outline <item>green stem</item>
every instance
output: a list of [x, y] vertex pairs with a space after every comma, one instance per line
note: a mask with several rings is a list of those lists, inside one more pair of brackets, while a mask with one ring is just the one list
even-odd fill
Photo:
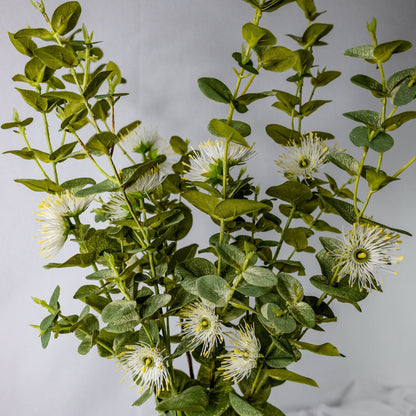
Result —
[[78, 142], [84, 150], [89, 158], [97, 169], [108, 179], [115, 183], [119, 184], [116, 179], [108, 174], [100, 167], [86, 147], [82, 140], [78, 135], [74, 129], [70, 129], [70, 131], [76, 138]]
[[[53, 151], [53, 150], [50, 137], [49, 126], [47, 119], [46, 113], [42, 112], [42, 115], [44, 123], [45, 133], [47, 141], [49, 151], [52, 155]], [[55, 181], [56, 184], [59, 184], [57, 172], [56, 163], [54, 160], [52, 163]]]
[[[33, 151], [33, 150], [30, 145], [26, 135], [25, 127], [20, 127], [20, 133], [22, 136], [29, 151]], [[34, 157], [35, 162], [46, 179], [50, 180], [50, 178], [42, 167], [39, 160], [38, 159], [34, 153], [33, 159]]]
[[272, 262], [273, 261], [274, 263], [277, 259], [284, 241], [284, 234], [285, 232], [289, 227], [294, 215], [296, 208], [294, 205], [291, 210], [288, 218], [287, 218], [285, 226], [282, 232], [281, 237], [276, 248], [276, 250], [274, 254]]
[[396, 178], [397, 177], [413, 164], [416, 160], [416, 154], [412, 159], [400, 168], [396, 173], [391, 176], [394, 178]]
[[357, 203], [358, 199], [358, 191], [359, 183], [362, 171], [364, 164], [368, 151], [368, 147], [364, 147], [363, 149], [363, 153], [362, 157], [357, 174], [355, 182], [353, 198], [354, 209], [358, 222], [359, 212]]
[[272, 342], [269, 347], [262, 361], [257, 370], [256, 376], [254, 380], [250, 391], [249, 398], [256, 394], [257, 390], [257, 384], [259, 381], [261, 373], [261, 371], [265, 363], [267, 358], [269, 355], [273, 350], [275, 346]]

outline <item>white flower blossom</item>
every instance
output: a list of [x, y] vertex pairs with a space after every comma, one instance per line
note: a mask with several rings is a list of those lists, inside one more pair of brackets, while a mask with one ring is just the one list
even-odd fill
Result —
[[132, 381], [139, 386], [139, 392], [142, 393], [144, 389], [155, 388], [155, 394], [158, 395], [168, 387], [169, 381], [168, 371], [164, 362], [164, 357], [161, 352], [156, 347], [152, 347], [146, 343], [140, 342], [135, 345], [127, 346], [128, 350], [122, 353], [119, 359], [120, 363], [129, 375]]
[[182, 324], [183, 330], [183, 336], [188, 339], [192, 348], [195, 348], [202, 343], [202, 355], [209, 356], [217, 344], [223, 340], [223, 332], [219, 318], [215, 313], [214, 309], [200, 302], [198, 302], [187, 306], [182, 313], [184, 319]]
[[314, 177], [321, 167], [326, 161], [326, 156], [330, 153], [334, 153], [339, 151], [336, 146], [329, 150], [325, 141], [321, 140], [317, 135], [311, 133], [301, 138], [300, 146], [294, 143], [290, 146], [285, 147], [286, 153], [279, 155], [280, 159], [275, 161], [280, 169], [279, 171], [285, 174], [290, 180], [303, 179], [310, 179]]
[[344, 235], [344, 241], [340, 250], [337, 250], [332, 253], [337, 260], [340, 268], [339, 273], [340, 278], [349, 276], [349, 281], [351, 285], [358, 283], [360, 290], [365, 289], [369, 291], [381, 283], [376, 276], [377, 270], [389, 270], [384, 266], [398, 263], [404, 257], [395, 255], [395, 251], [399, 249], [397, 246], [400, 242], [397, 234], [387, 232], [381, 227], [377, 226], [354, 224], [347, 234]]
[[[190, 157], [190, 170], [186, 175], [191, 181], [204, 181], [216, 179], [218, 174], [222, 174], [223, 161], [225, 152], [225, 142], [217, 139], [213, 142], [209, 140], [200, 144], [198, 147], [198, 151]], [[245, 147], [229, 142], [227, 152], [227, 164], [228, 168], [243, 164], [245, 162], [254, 155], [254, 150], [250, 147]]]
[[40, 202], [37, 214], [39, 218], [37, 220], [42, 223], [42, 227], [39, 231], [43, 235], [39, 242], [41, 245], [41, 255], [48, 258], [55, 256], [63, 246], [66, 241], [69, 231], [70, 224], [67, 218], [78, 215], [85, 211], [91, 202], [94, 196], [90, 196], [83, 198], [76, 197], [69, 192], [71, 191], [67, 191], [60, 195], [49, 195]]
[[156, 168], [151, 169], [138, 178], [133, 184], [126, 188], [126, 193], [136, 193], [147, 194], [153, 191], [159, 187], [165, 178], [161, 173], [158, 167], [154, 167]]
[[231, 351], [224, 355], [219, 369], [225, 373], [224, 379], [232, 379], [234, 383], [238, 383], [243, 379], [249, 376], [252, 370], [256, 367], [260, 352], [260, 344], [256, 337], [253, 327], [247, 324], [243, 327], [241, 326], [238, 330], [228, 335], [230, 342], [234, 347]]
[[139, 126], [132, 130], [122, 137], [122, 142], [132, 151], [143, 154], [163, 146], [163, 140], [159, 134], [156, 128], [143, 127]]
[[103, 204], [102, 208], [105, 213], [108, 214], [111, 221], [115, 221], [123, 219], [129, 214], [128, 206], [122, 194], [120, 193], [112, 193], [110, 199], [107, 203]]

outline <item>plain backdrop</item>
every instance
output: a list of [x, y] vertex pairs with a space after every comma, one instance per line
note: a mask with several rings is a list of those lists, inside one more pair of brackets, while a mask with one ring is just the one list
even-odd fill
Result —
[[[94, 349], [86, 356], [77, 355], [78, 340], [71, 334], [51, 341], [47, 350], [43, 350], [36, 331], [29, 324], [38, 324], [46, 314], [30, 297], [48, 299], [57, 284], [62, 288], [61, 304], [65, 314], [79, 313], [83, 305], [71, 296], [84, 281], [85, 269], [44, 270], [46, 261], [39, 256], [35, 236], [39, 227], [34, 212], [43, 195], [32, 192], [14, 182], [14, 178], [41, 178], [33, 163], [8, 154], [0, 157], [1, 190], [1, 300], [0, 305], [1, 329], [0, 414], [14, 416], [34, 416], [52, 414], [63, 416], [87, 415], [155, 415], [153, 399], [140, 408], [130, 406], [138, 397], [137, 390], [119, 382], [123, 375], [116, 372], [116, 361], [99, 358]], [[210, 137], [205, 127], [212, 117], [226, 117], [227, 107], [208, 100], [198, 90], [197, 79], [204, 76], [217, 77], [231, 87], [235, 82], [231, 53], [242, 49], [241, 25], [252, 20], [253, 9], [241, 0], [82, 0], [83, 13], [79, 22], [86, 24], [104, 51], [104, 60], [113, 60], [119, 65], [128, 83], [121, 89], [131, 94], [121, 101], [116, 117], [118, 128], [138, 118], [146, 125], [157, 127], [161, 135], [167, 139], [174, 134], [189, 139], [194, 146]], [[317, 343], [330, 342], [337, 346], [346, 358], [321, 357], [305, 352], [302, 360], [289, 369], [316, 379], [321, 389], [288, 383], [274, 390], [270, 401], [285, 411], [332, 401], [352, 380], [364, 379], [390, 385], [416, 384], [416, 327], [414, 294], [416, 290], [416, 244], [414, 238], [404, 237], [401, 252], [405, 258], [396, 268], [398, 275], [386, 274], [383, 294], [375, 293], [362, 303], [363, 313], [359, 313], [350, 305], [333, 303], [339, 322], [327, 325], [325, 333], [308, 333], [304, 340]], [[342, 55], [345, 49], [370, 42], [365, 25], [374, 15], [378, 18], [379, 42], [401, 39], [416, 41], [416, 3], [412, 0], [358, 0], [342, 1], [316, 0], [318, 11], [328, 10], [318, 21], [335, 24], [334, 29], [326, 39], [330, 45], [316, 50], [316, 65], [343, 72], [342, 77], [317, 93], [316, 98], [333, 100], [303, 124], [305, 130], [321, 130], [333, 133], [339, 145], [358, 157], [360, 152], [349, 143], [348, 135], [355, 123], [343, 117], [341, 113], [362, 109], [380, 110], [380, 104], [368, 92], [350, 84], [350, 77], [359, 72], [378, 78], [376, 67]], [[23, 71], [26, 57], [18, 53], [9, 41], [7, 32], [14, 32], [28, 25], [35, 27], [43, 26], [43, 19], [27, 0], [0, 3], [0, 92], [0, 123], [11, 121], [13, 107], [17, 108], [23, 119], [36, 113], [25, 104], [14, 87], [26, 87], [12, 82], [12, 76]], [[250, 161], [249, 170], [264, 190], [283, 181], [273, 163], [282, 149], [265, 134], [264, 126], [271, 123], [287, 124], [289, 119], [271, 106], [272, 100], [254, 103], [247, 114], [236, 116], [252, 125], [250, 140], [256, 143], [257, 156]], [[395, 183], [375, 196], [368, 211], [376, 220], [416, 233], [414, 210], [416, 202], [416, 163]], [[307, 24], [302, 12], [292, 4], [275, 13], [264, 15], [261, 24], [276, 33], [279, 44], [295, 48], [295, 43], [284, 35], [289, 33], [300, 35]], [[416, 153], [414, 122], [409, 123], [393, 133], [397, 145], [385, 155], [383, 167], [388, 173], [394, 173]], [[290, 88], [284, 81], [288, 74], [265, 73], [251, 88], [251, 92]], [[209, 236], [216, 231], [211, 221], [196, 213], [196, 227], [185, 242], [197, 241], [204, 247]], [[416, 65], [415, 52], [411, 50], [386, 65], [387, 74]], [[25, 147], [22, 138], [9, 130], [1, 130], [0, 151]], [[34, 146], [42, 146], [44, 134], [39, 120], [27, 129]], [[89, 175], [101, 179], [87, 161], [75, 161], [72, 166], [78, 176]], [[62, 261], [74, 253], [75, 246], [70, 244], [53, 260]], [[61, 3], [56, 0], [45, 0], [49, 14]], [[311, 266], [310, 276], [318, 271], [312, 255], [304, 262]], [[346, 224], [332, 216], [328, 220], [346, 229]], [[62, 177], [70, 178], [74, 173], [64, 167]], [[334, 171], [340, 181], [347, 178], [343, 173]], [[309, 291], [308, 276], [302, 280]], [[404, 110], [416, 110], [413, 103]], [[53, 141], [59, 138], [54, 131]]]

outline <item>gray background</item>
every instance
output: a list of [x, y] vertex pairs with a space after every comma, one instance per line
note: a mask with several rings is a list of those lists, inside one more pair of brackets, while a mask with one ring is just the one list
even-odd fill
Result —
[[[132, 408], [131, 403], [138, 398], [136, 390], [123, 383], [113, 360], [103, 360], [93, 351], [87, 356], [77, 355], [78, 340], [71, 335], [52, 340], [47, 351], [42, 350], [36, 331], [28, 325], [40, 322], [45, 312], [31, 301], [30, 296], [48, 299], [57, 283], [62, 289], [61, 305], [66, 314], [80, 312], [82, 306], [71, 296], [83, 282], [84, 269], [49, 271], [42, 268], [46, 261], [39, 256], [35, 236], [38, 226], [33, 212], [42, 197], [13, 182], [14, 178], [32, 178], [41, 177], [31, 163], [10, 155], [2, 155], [0, 165], [3, 196], [1, 206], [1, 321], [2, 345], [0, 382], [1, 386], [0, 413], [11, 415], [31, 415], [56, 414], [64, 416], [86, 414], [107, 416], [115, 414], [134, 415], [154, 414], [152, 399], [143, 408]], [[166, 139], [175, 134], [190, 139], [194, 146], [209, 137], [205, 126], [212, 117], [225, 117], [227, 107], [208, 100], [199, 92], [196, 81], [201, 76], [218, 77], [231, 87], [235, 82], [231, 53], [241, 49], [241, 25], [252, 20], [252, 9], [240, 0], [137, 0], [84, 0], [81, 19], [102, 43], [106, 59], [117, 62], [129, 83], [122, 90], [131, 92], [119, 107], [117, 118], [119, 128], [137, 118], [157, 128]], [[362, 315], [349, 305], [334, 304], [339, 321], [326, 327], [326, 333], [308, 334], [304, 341], [320, 343], [329, 342], [337, 345], [346, 358], [328, 358], [304, 353], [304, 358], [289, 369], [317, 379], [320, 389], [289, 383], [273, 391], [272, 402], [285, 411], [328, 401], [335, 397], [354, 379], [366, 379], [392, 385], [415, 384], [415, 308], [412, 295], [416, 291], [414, 239], [404, 237], [401, 251], [406, 259], [396, 268], [399, 276], [385, 275], [384, 294], [374, 293], [364, 302]], [[375, 67], [342, 55], [345, 49], [370, 42], [364, 24], [375, 15], [379, 20], [379, 42], [401, 39], [416, 41], [415, 4], [414, 0], [358, 0], [342, 1], [316, 0], [318, 10], [328, 10], [318, 21], [336, 24], [328, 39], [330, 46], [317, 50], [317, 65], [344, 72], [342, 78], [318, 92], [316, 98], [335, 100], [303, 124], [306, 131], [312, 129], [329, 131], [335, 134], [337, 143], [358, 157], [359, 153], [349, 144], [348, 133], [356, 124], [342, 117], [343, 112], [367, 108], [380, 109], [370, 95], [349, 82], [351, 75], [362, 72], [378, 78]], [[34, 112], [24, 104], [14, 87], [11, 76], [22, 72], [26, 57], [16, 52], [7, 37], [7, 31], [14, 32], [28, 24], [35, 28], [44, 24], [41, 17], [27, 0], [14, 0], [0, 4], [1, 98], [0, 106], [1, 122], [10, 121], [13, 107], [18, 108], [22, 118], [32, 116]], [[282, 181], [273, 163], [281, 149], [264, 132], [264, 126], [270, 123], [287, 124], [288, 119], [264, 101], [253, 105], [248, 114], [238, 116], [253, 126], [251, 140], [256, 142], [257, 156], [249, 163], [249, 169], [264, 190]], [[414, 218], [416, 165], [407, 171], [401, 180], [375, 196], [368, 211], [378, 220], [416, 233], [416, 224]], [[301, 34], [305, 24], [302, 11], [290, 4], [281, 13], [265, 14], [260, 24], [276, 33], [279, 43], [294, 48], [294, 43], [283, 35], [287, 33]], [[391, 174], [416, 153], [414, 122], [395, 132], [396, 147], [385, 156], [385, 170]], [[288, 76], [268, 73], [253, 85], [251, 91], [289, 88], [282, 81]], [[197, 240], [205, 247], [206, 237], [214, 232], [214, 227], [207, 218], [197, 215], [195, 230], [187, 241]], [[386, 66], [387, 74], [416, 65], [414, 50], [397, 57], [396, 64]], [[21, 138], [10, 131], [1, 131], [1, 151], [24, 147]], [[40, 122], [29, 129], [33, 144], [42, 142], [42, 128]], [[100, 178], [86, 162], [75, 162], [78, 175], [89, 174]], [[71, 243], [53, 260], [62, 261], [73, 253]], [[45, 3], [51, 13], [60, 2], [50, 0]], [[318, 271], [310, 258], [311, 275]], [[62, 177], [71, 177], [65, 168]], [[339, 180], [347, 178], [338, 172]], [[405, 110], [415, 110], [413, 104]]]

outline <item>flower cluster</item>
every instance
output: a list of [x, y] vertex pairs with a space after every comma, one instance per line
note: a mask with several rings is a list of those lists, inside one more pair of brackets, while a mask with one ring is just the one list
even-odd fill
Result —
[[376, 276], [378, 270], [388, 270], [385, 265], [398, 264], [396, 263], [404, 258], [395, 254], [397, 246], [400, 242], [397, 234], [386, 232], [386, 230], [379, 226], [375, 226], [358, 224], [354, 224], [347, 234], [344, 235], [344, 241], [340, 250], [336, 250], [332, 253], [337, 260], [339, 269], [338, 273], [341, 278], [348, 276], [351, 285], [358, 283], [360, 290], [364, 289], [369, 290], [376, 288], [381, 283]]
[[[189, 180], [194, 181], [206, 182], [214, 184], [219, 183], [219, 179], [223, 173], [223, 165], [226, 143], [217, 139], [213, 143], [211, 140], [201, 143], [198, 147], [198, 151], [194, 151], [194, 154], [190, 158], [189, 172], [186, 175]], [[227, 147], [227, 167], [229, 169], [235, 166], [241, 165], [254, 155], [254, 150], [250, 147], [245, 147], [230, 142]]]
[[54, 256], [58, 253], [65, 243], [70, 230], [70, 225], [69, 218], [77, 216], [86, 210], [95, 196], [89, 196], [84, 198], [76, 197], [68, 190], [60, 195], [49, 195], [40, 202], [37, 214], [39, 216], [38, 221], [42, 223], [42, 228], [40, 231], [43, 237], [39, 242], [41, 245], [41, 252], [42, 256], [49, 258]]

